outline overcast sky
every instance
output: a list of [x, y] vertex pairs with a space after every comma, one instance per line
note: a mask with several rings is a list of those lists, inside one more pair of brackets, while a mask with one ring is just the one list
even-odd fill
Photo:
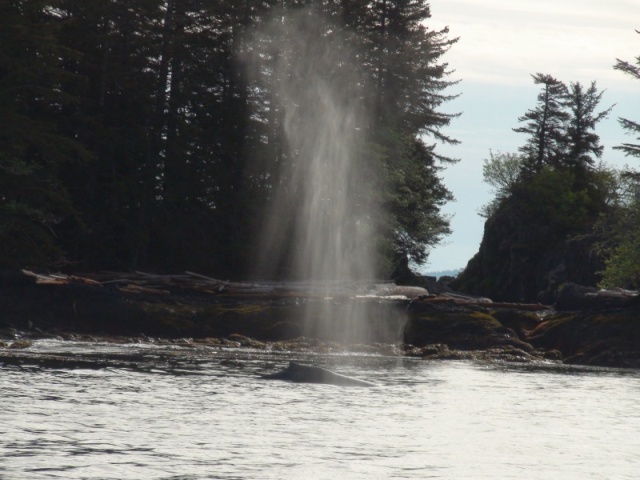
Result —
[[484, 220], [477, 215], [478, 208], [491, 199], [490, 189], [482, 182], [482, 160], [489, 157], [489, 151], [514, 152], [526, 141], [526, 136], [510, 130], [518, 125], [517, 118], [535, 106], [539, 88], [532, 83], [531, 74], [540, 73], [549, 74], [567, 83], [578, 81], [586, 85], [595, 80], [600, 90], [606, 90], [601, 103], [602, 110], [616, 103], [610, 119], [600, 123], [597, 131], [605, 148], [604, 162], [619, 166], [627, 164], [640, 168], [640, 163], [615, 151], [610, 147], [635, 140], [623, 132], [618, 123], [618, 116], [640, 121], [640, 82], [612, 68], [618, 58], [634, 63], [640, 52], [640, 35], [634, 31], [640, 29], [640, 0], [430, 0], [432, 17], [428, 26], [436, 30], [449, 25], [451, 37], [461, 38], [443, 58], [455, 72], [450, 78], [462, 82], [451, 89], [449, 93], [461, 93], [460, 97], [444, 106], [447, 112], [463, 112], [444, 133], [463, 142], [456, 147], [438, 146], [438, 152], [460, 159], [459, 163], [448, 168], [442, 175], [444, 182], [457, 198], [444, 209], [451, 218], [453, 234], [431, 252], [429, 261], [422, 271], [437, 271], [462, 268], [477, 251], [482, 237]]

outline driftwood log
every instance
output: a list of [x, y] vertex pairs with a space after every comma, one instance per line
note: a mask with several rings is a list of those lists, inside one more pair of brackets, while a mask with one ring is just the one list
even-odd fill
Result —
[[425, 288], [401, 286], [379, 280], [361, 283], [349, 282], [333, 282], [327, 285], [310, 282], [234, 282], [219, 279], [189, 271], [179, 274], [156, 274], [138, 271], [130, 272], [116, 272], [104, 271], [88, 273], [65, 274], [59, 273], [46, 274], [23, 270], [25, 275], [35, 278], [37, 284], [58, 285], [80, 284], [98, 286], [116, 285], [120, 292], [135, 294], [171, 295], [172, 291], [195, 291], [213, 295], [263, 297], [305, 297], [332, 296], [345, 297], [349, 296], [400, 297], [427, 303], [453, 303], [459, 305], [470, 306], [474, 305], [499, 309], [514, 309], [530, 311], [538, 311], [551, 310], [550, 306], [538, 304], [497, 303], [488, 298], [472, 296], [451, 292], [431, 296]]

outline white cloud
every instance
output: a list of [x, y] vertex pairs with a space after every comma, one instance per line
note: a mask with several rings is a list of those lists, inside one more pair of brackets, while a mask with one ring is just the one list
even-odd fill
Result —
[[640, 37], [634, 30], [640, 27], [640, 8], [636, 2], [620, 0], [608, 1], [543, 0], [533, 1], [491, 0], [480, 2], [468, 0], [431, 0], [432, 19], [428, 22], [430, 27], [437, 29], [449, 25], [452, 36], [461, 36], [460, 41], [448, 52], [446, 60], [456, 71], [456, 75], [464, 80], [496, 84], [525, 84], [530, 81], [529, 74], [538, 72], [549, 73], [563, 80], [588, 82], [593, 79], [623, 88], [627, 85], [621, 74], [612, 68], [616, 58], [633, 59], [637, 54]]

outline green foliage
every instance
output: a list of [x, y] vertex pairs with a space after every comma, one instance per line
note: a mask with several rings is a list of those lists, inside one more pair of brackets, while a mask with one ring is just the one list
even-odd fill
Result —
[[495, 189], [498, 196], [506, 196], [517, 182], [520, 178], [523, 166], [523, 159], [520, 155], [499, 152], [495, 154], [490, 151], [490, 158], [484, 160], [483, 171], [483, 180]]
[[514, 188], [510, 202], [515, 208], [522, 223], [530, 223], [549, 227], [560, 235], [579, 231], [590, 226], [597, 217], [602, 205], [598, 200], [599, 194], [596, 188], [586, 189], [576, 189], [576, 176], [569, 170], [556, 170], [546, 167], [529, 180], [520, 182]]
[[616, 168], [603, 163], [599, 163], [589, 177], [593, 185], [599, 193], [604, 204], [609, 207], [614, 207], [630, 203], [635, 195], [635, 185], [627, 175], [622, 171]]
[[636, 289], [640, 287], [640, 204], [637, 197], [633, 196], [629, 199], [618, 203], [610, 211], [609, 215], [602, 217], [597, 225], [598, 230], [603, 232], [603, 241], [598, 244], [599, 251], [605, 258], [605, 268], [600, 272], [602, 279], [599, 285], [603, 288], [612, 288], [616, 287]]
[[605, 269], [602, 273], [602, 280], [599, 285], [603, 288], [611, 288], [618, 287], [634, 289], [640, 288], [640, 235], [636, 231], [625, 237], [610, 255], [605, 262]]
[[525, 165], [524, 159], [521, 155], [500, 152], [494, 153], [490, 150], [490, 158], [484, 160], [483, 171], [483, 180], [493, 188], [495, 192], [495, 196], [492, 201], [480, 208], [479, 213], [482, 217], [487, 218], [494, 214], [501, 202], [510, 195], [512, 189], [520, 179]]

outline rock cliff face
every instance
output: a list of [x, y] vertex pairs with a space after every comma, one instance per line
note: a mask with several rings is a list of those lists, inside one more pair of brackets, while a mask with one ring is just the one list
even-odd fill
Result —
[[594, 234], [562, 233], [550, 225], [524, 223], [514, 215], [507, 213], [489, 218], [485, 224], [484, 236], [478, 252], [469, 262], [465, 269], [451, 285], [454, 289], [462, 292], [489, 297], [497, 301], [518, 302], [532, 302], [539, 301], [546, 304], [554, 303], [557, 290], [562, 283], [570, 282], [586, 286], [595, 286], [599, 280], [598, 272], [604, 268], [602, 259], [593, 249], [600, 238]]

